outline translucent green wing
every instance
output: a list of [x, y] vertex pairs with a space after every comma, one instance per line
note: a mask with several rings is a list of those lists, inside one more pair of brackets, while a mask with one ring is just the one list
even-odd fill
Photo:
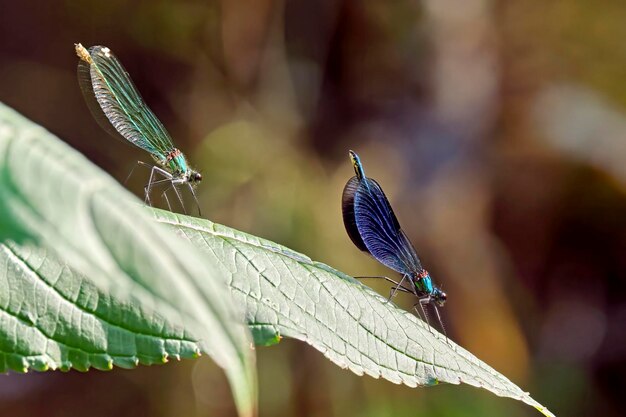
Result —
[[157, 159], [163, 161], [174, 147], [170, 136], [162, 124], [148, 107], [137, 90], [129, 76], [119, 61], [107, 47], [99, 46], [94, 46], [86, 50], [79, 43], [76, 47], [77, 54], [81, 59], [78, 65], [78, 77], [80, 86], [86, 101], [94, 117], [105, 130], [114, 136], [120, 137], [149, 152]]

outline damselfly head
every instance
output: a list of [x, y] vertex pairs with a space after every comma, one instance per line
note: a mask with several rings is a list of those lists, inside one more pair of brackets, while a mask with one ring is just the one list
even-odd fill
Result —
[[189, 182], [194, 183], [198, 183], [202, 180], [202, 176], [199, 172], [191, 170], [190, 169], [189, 178]]
[[435, 288], [432, 295], [433, 299], [435, 302], [439, 307], [443, 307], [447, 299], [447, 294], [439, 289], [440, 288]]

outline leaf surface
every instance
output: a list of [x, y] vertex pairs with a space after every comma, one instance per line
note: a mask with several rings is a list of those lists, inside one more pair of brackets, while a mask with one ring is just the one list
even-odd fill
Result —
[[[106, 174], [60, 140], [0, 103], [0, 241], [6, 270], [5, 285], [0, 288], [4, 317], [0, 327], [3, 351], [8, 354], [28, 353], [25, 361], [13, 356], [5, 363], [9, 369], [22, 370], [30, 364], [36, 368], [67, 368], [86, 369], [92, 365], [107, 369], [111, 363], [122, 364], [121, 356], [127, 357], [130, 364], [143, 355], [146, 363], [154, 363], [155, 347], [134, 352], [132, 342], [127, 346], [115, 337], [133, 337], [121, 330], [131, 330], [138, 342], [141, 333], [149, 334], [160, 326], [162, 332], [149, 343], [162, 344], [164, 353], [189, 355], [194, 349], [194, 341], [226, 370], [241, 414], [246, 416], [255, 414], [257, 393], [254, 354], [249, 345], [249, 332], [232, 300], [223, 274], [188, 242], [155, 222], [146, 213], [139, 201]], [[124, 318], [137, 327], [112, 330]], [[182, 345], [170, 349], [173, 337], [183, 340]], [[47, 258], [54, 258], [57, 265], [48, 269]], [[115, 320], [107, 324], [104, 313], [116, 316]], [[30, 254], [22, 252], [29, 247], [41, 249]], [[195, 340], [187, 340], [187, 334], [195, 334]], [[27, 297], [29, 303], [23, 303], [19, 297]], [[72, 271], [66, 270], [62, 265], [69, 265]], [[65, 297], [65, 304], [57, 296]]]
[[365, 374], [412, 387], [445, 383], [458, 384], [463, 383], [488, 390], [499, 396], [517, 399], [536, 408], [545, 415], [552, 416], [551, 412], [533, 399], [504, 376], [409, 313], [397, 307], [362, 283], [343, 273], [278, 244], [201, 219], [151, 209], [157, 221], [170, 226], [176, 232], [204, 251], [210, 262], [220, 266], [225, 274], [231, 277], [229, 282], [236, 302], [245, 308], [246, 319], [256, 338], [258, 344], [274, 344], [282, 337], [290, 337], [304, 341], [317, 349], [336, 364], [359, 375]]

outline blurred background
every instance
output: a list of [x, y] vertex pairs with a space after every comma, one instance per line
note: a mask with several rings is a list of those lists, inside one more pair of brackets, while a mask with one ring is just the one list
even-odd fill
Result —
[[[137, 160], [150, 161], [148, 154], [110, 138], [93, 120], [77, 87], [74, 43], [107, 45], [125, 65], [142, 95], [204, 178], [197, 190], [204, 215], [214, 221], [282, 243], [352, 275], [392, 274], [353, 246], [343, 229], [340, 207], [342, 187], [353, 174], [346, 150], [358, 151], [368, 174], [380, 182], [429, 272], [450, 296], [443, 312], [449, 336], [519, 385], [560, 416], [622, 415], [626, 361], [626, 77], [626, 2], [514, 0], [282, 1], [0, 1], [0, 100], [61, 137], [122, 183]], [[533, 408], [469, 387], [445, 386], [414, 390], [340, 369], [304, 343], [284, 339], [278, 346], [258, 349], [261, 416], [536, 416]], [[207, 358], [130, 371], [49, 373], [0, 377], [0, 416], [235, 416], [235, 411], [223, 373]], [[140, 196], [148, 174], [136, 170], [127, 187]], [[368, 282], [383, 294], [388, 294], [388, 284]], [[409, 308], [412, 300], [399, 296], [396, 303]]]

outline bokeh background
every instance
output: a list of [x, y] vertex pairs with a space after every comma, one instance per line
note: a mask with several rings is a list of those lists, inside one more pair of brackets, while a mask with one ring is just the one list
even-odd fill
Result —
[[[449, 336], [525, 389], [559, 416], [624, 415], [626, 359], [626, 80], [626, 1], [475, 0], [371, 1], [324, 0], [186, 1], [0, 1], [0, 100], [52, 131], [122, 182], [137, 159], [150, 161], [144, 152], [111, 139], [94, 121], [84, 103], [76, 81], [73, 43], [107, 45], [121, 59], [147, 102], [205, 178], [197, 190], [204, 214], [210, 219], [276, 241], [353, 275], [391, 274], [353, 246], [343, 229], [340, 208], [341, 188], [353, 174], [346, 150], [359, 151], [368, 175], [381, 182], [401, 222], [432, 275], [450, 296], [443, 313]], [[341, 370], [305, 344], [284, 339], [278, 346], [258, 349], [261, 416], [538, 416], [533, 409], [470, 387], [446, 386], [415, 390]], [[208, 359], [126, 370], [0, 376], [0, 416], [234, 416], [235, 411], [223, 373]], [[137, 171], [127, 185], [138, 196], [147, 177]], [[385, 283], [369, 282], [383, 294], [389, 293]], [[411, 299], [398, 297], [397, 303], [409, 308]]]

